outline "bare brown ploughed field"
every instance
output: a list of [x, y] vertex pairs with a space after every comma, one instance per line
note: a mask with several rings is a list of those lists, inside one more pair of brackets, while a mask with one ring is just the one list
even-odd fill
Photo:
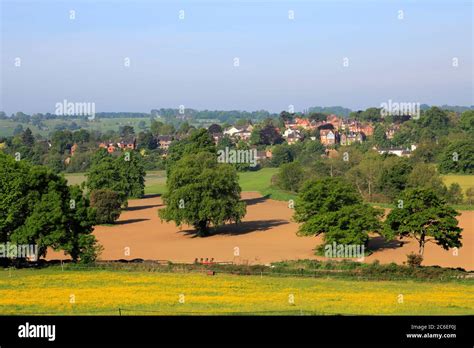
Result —
[[[161, 222], [157, 212], [164, 205], [160, 196], [151, 196], [137, 200], [130, 200], [128, 209], [124, 211], [114, 226], [96, 226], [94, 233], [104, 248], [100, 258], [104, 260], [131, 259], [169, 260], [175, 262], [192, 262], [197, 258], [212, 258], [216, 261], [232, 261], [237, 263], [264, 264], [277, 261], [303, 259], [324, 259], [326, 258], [314, 255], [314, 248], [322, 243], [322, 237], [300, 237], [295, 234], [299, 225], [291, 220], [293, 210], [289, 208], [287, 203], [264, 198], [257, 192], [244, 192], [241, 197], [247, 202], [247, 214], [240, 224], [230, 224], [219, 228], [213, 235], [203, 238], [195, 237], [193, 229], [188, 226], [176, 227], [174, 223]], [[474, 270], [474, 211], [463, 211], [458, 218], [463, 229], [463, 247], [459, 249], [457, 257], [452, 250], [447, 251], [432, 243], [427, 243], [423, 265], [438, 265], [444, 267], [461, 267], [467, 270]], [[385, 242], [381, 237], [373, 236], [370, 241], [369, 247], [376, 250], [363, 261], [372, 262], [377, 259], [382, 263], [394, 262], [402, 264], [410, 252], [417, 252], [417, 242], [412, 239], [404, 239], [401, 247], [399, 242]], [[61, 258], [60, 253], [48, 252], [48, 259]], [[239, 256], [234, 256], [236, 249], [238, 248]], [[130, 255], [126, 255], [127, 250]]]

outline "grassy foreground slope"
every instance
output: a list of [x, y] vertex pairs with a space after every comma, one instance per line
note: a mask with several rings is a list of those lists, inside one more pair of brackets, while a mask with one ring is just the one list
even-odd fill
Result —
[[359, 281], [325, 278], [311, 278], [223, 275], [209, 276], [205, 274], [137, 272], [99, 270], [93, 271], [62, 271], [56, 268], [38, 270], [13, 270], [0, 272], [0, 315], [15, 314], [104, 315], [119, 315], [119, 307], [121, 315], [226, 314], [314, 314], [417, 315], [453, 315], [474, 314], [474, 283], [468, 281], [458, 282], [372, 281]]

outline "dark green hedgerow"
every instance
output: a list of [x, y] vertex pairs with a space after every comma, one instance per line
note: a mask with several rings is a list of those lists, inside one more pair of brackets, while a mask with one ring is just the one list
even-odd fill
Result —
[[77, 270], [92, 271], [101, 269], [123, 271], [136, 271], [185, 273], [198, 272], [218, 275], [219, 273], [241, 275], [275, 276], [282, 277], [325, 277], [342, 278], [358, 280], [411, 280], [428, 281], [473, 280], [473, 274], [465, 271], [464, 269], [442, 268], [438, 266], [428, 266], [412, 267], [393, 263], [387, 264], [381, 264], [377, 261], [370, 263], [361, 263], [349, 260], [335, 261], [302, 260], [278, 262], [268, 265], [217, 264], [204, 264], [196, 263], [192, 264], [152, 261], [138, 259], [130, 261], [123, 260], [117, 261], [101, 261], [89, 265], [69, 263], [47, 262], [29, 266], [38, 267], [49, 267], [61, 270]]

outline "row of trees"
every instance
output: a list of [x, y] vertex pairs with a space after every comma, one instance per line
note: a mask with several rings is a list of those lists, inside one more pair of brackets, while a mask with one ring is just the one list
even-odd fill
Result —
[[[328, 158], [317, 158], [309, 162], [303, 157], [297, 157], [295, 162], [286, 163], [281, 165], [278, 173], [274, 179], [274, 183], [283, 190], [298, 192], [306, 178], [315, 177], [345, 177], [365, 199], [371, 202], [389, 202], [399, 195], [405, 188], [429, 188], [433, 190], [440, 196], [448, 200], [452, 204], [461, 204], [463, 200], [463, 194], [459, 184], [453, 182], [448, 188], [444, 183], [435, 165], [416, 161], [411, 158], [400, 157], [393, 155], [380, 155], [376, 152], [371, 150], [364, 153], [355, 148], [351, 147]], [[467, 196], [470, 191], [466, 193], [466, 201], [474, 198]]]
[[[64, 177], [55, 173], [47, 167], [34, 165], [27, 161], [0, 152], [0, 243], [28, 244], [38, 246], [38, 257], [44, 257], [48, 249], [61, 250], [71, 257], [73, 261], [90, 262], [95, 260], [101, 249], [92, 233], [94, 224], [111, 223], [119, 217], [121, 207], [127, 205], [127, 199], [131, 197], [140, 198], [144, 193], [144, 179], [145, 173], [142, 156], [136, 151], [124, 152], [114, 155], [101, 148], [92, 158], [90, 170], [85, 184], [68, 186]], [[25, 141], [30, 142], [27, 132]]]
[[[164, 169], [163, 150], [159, 148], [159, 144], [156, 137], [151, 131], [147, 130], [142, 131], [136, 134], [134, 128], [130, 126], [122, 126], [119, 132], [109, 131], [104, 133], [82, 129], [76, 131], [62, 130], [52, 132], [48, 140], [40, 135], [33, 135], [30, 129], [27, 128], [14, 136], [0, 139], [0, 144], [2, 144], [2, 151], [13, 156], [19, 154], [21, 159], [37, 165], [45, 165], [57, 173], [62, 172], [84, 172], [88, 170], [91, 164], [91, 160], [98, 147], [98, 144], [102, 142], [108, 144], [109, 142], [116, 143], [124, 139], [130, 140], [136, 138], [138, 149], [146, 158], [145, 163], [146, 169], [150, 170], [155, 169]], [[75, 149], [74, 154], [70, 153], [73, 145]]]
[[363, 203], [361, 195], [356, 191], [352, 185], [342, 178], [325, 178], [310, 180], [305, 183], [296, 201], [294, 219], [301, 224], [298, 231], [298, 235], [316, 235], [323, 234], [325, 243], [351, 244], [368, 246], [369, 233], [376, 233], [389, 240], [399, 237], [411, 236], [419, 242], [419, 252], [422, 256], [426, 243], [433, 242], [446, 249], [462, 246], [461, 239], [461, 231], [456, 218], [459, 214], [431, 189], [415, 188], [406, 189], [396, 198], [396, 208], [392, 209], [386, 219], [382, 222], [383, 211]]

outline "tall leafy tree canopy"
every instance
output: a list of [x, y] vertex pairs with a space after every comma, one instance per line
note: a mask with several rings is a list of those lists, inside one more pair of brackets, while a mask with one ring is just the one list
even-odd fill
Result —
[[301, 189], [295, 204], [295, 212], [294, 217], [295, 221], [302, 223], [298, 231], [298, 235], [318, 235], [323, 233], [325, 242], [330, 243], [334, 242], [342, 244], [348, 244], [367, 245], [369, 237], [369, 232], [380, 232], [381, 228], [381, 224], [379, 218], [382, 214], [382, 211], [362, 203], [362, 198], [350, 184], [341, 178], [325, 178], [307, 181]]
[[441, 173], [453, 173], [474, 174], [474, 136], [466, 139], [461, 139], [453, 142], [448, 146], [444, 150], [441, 155], [439, 167]]
[[162, 196], [167, 207], [159, 210], [159, 216], [166, 221], [174, 221], [179, 226], [185, 223], [193, 226], [199, 236], [209, 235], [210, 226], [219, 226], [228, 221], [239, 222], [244, 215], [246, 210], [245, 203], [239, 200], [241, 189], [238, 183], [238, 177], [236, 171], [231, 165], [218, 163], [214, 153], [201, 152], [197, 154], [188, 154], [176, 162], [167, 180], [167, 193]]
[[170, 147], [168, 152], [167, 161], [167, 168], [166, 166], [168, 177], [171, 170], [175, 163], [177, 163], [183, 156], [191, 154], [196, 154], [200, 152], [207, 152], [211, 154], [215, 159], [216, 147], [214, 141], [210, 133], [205, 129], [199, 129], [191, 132], [190, 136], [179, 141], [173, 142]]
[[65, 179], [42, 166], [34, 166], [26, 162], [18, 161], [7, 155], [0, 153], [0, 242], [10, 242], [20, 244], [34, 244], [38, 246], [40, 256], [45, 256], [48, 247], [58, 250], [63, 250], [75, 260], [89, 260], [95, 258], [96, 243], [95, 239], [91, 234], [95, 218], [95, 211], [90, 208], [88, 199], [83, 196], [81, 189], [77, 186], [68, 187]]
[[142, 156], [135, 151], [125, 151], [117, 155], [109, 154], [105, 149], [100, 149], [94, 156], [87, 177], [86, 185], [89, 190], [95, 190], [106, 189], [118, 192], [121, 196], [124, 203], [128, 197], [139, 198], [143, 196], [145, 183], [144, 178], [146, 174], [144, 167]]
[[410, 236], [415, 238], [419, 244], [419, 253], [423, 255], [426, 242], [434, 242], [447, 250], [454, 247], [462, 247], [461, 234], [462, 230], [458, 226], [458, 222], [456, 216], [460, 214], [452, 208], [438, 195], [431, 189], [414, 188], [405, 190], [396, 202], [397, 207], [390, 212], [385, 222], [384, 234], [388, 237], [392, 238], [396, 236]]

